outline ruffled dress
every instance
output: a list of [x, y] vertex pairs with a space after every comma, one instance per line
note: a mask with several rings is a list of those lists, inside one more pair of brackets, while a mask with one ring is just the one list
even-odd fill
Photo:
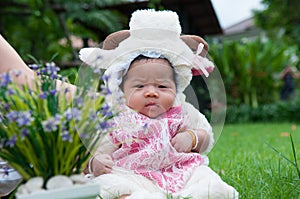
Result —
[[118, 117], [114, 118], [116, 129], [110, 133], [113, 143], [119, 146], [119, 148], [111, 154], [116, 166], [133, 171], [137, 174], [140, 174], [156, 183], [159, 187], [165, 191], [173, 193], [177, 192], [183, 188], [191, 176], [195, 168], [201, 165], [207, 165], [208, 161], [207, 157], [203, 156], [198, 153], [181, 153], [177, 152], [170, 142], [173, 137], [185, 129], [183, 125], [184, 115], [183, 117], [181, 106], [177, 106], [172, 108], [164, 114], [158, 118], [152, 119], [148, 117], [130, 110], [121, 113]]

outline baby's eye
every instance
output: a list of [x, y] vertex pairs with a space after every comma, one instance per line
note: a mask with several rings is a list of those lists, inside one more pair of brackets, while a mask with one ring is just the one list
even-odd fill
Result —
[[163, 85], [159, 85], [158, 88], [167, 88], [167, 86]]
[[145, 86], [140, 84], [135, 86], [137, 88], [143, 88]]

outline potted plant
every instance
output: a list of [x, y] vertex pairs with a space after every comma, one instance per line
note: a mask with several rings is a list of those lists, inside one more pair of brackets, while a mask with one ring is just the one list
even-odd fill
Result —
[[[62, 86], [68, 84], [66, 79], [58, 75], [59, 68], [53, 63], [35, 64], [30, 67], [36, 71], [37, 77], [33, 85], [18, 85], [11, 80], [17, 78], [21, 74], [17, 71], [10, 71], [9, 73], [1, 74], [0, 83], [0, 157], [19, 173], [25, 183], [34, 178], [42, 178], [42, 188], [46, 189], [48, 180], [55, 176], [69, 176], [82, 173], [83, 169], [86, 165], [90, 155], [95, 149], [100, 138], [108, 131], [111, 126], [109, 122], [112, 115], [112, 110], [105, 102], [105, 95], [109, 93], [104, 89], [102, 93], [96, 92], [94, 88], [98, 87], [98, 81], [85, 81], [81, 88], [77, 90], [76, 95], [71, 97], [68, 86]], [[57, 90], [57, 81], [64, 82], [61, 87]], [[50, 198], [55, 198], [53, 194]]]

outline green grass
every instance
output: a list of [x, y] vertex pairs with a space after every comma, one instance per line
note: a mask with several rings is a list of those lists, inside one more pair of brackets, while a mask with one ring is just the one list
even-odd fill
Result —
[[[208, 155], [210, 159], [210, 167], [220, 175], [224, 181], [236, 188], [240, 194], [240, 199], [300, 199], [300, 175], [299, 171], [300, 153], [300, 125], [290, 124], [285, 123], [283, 124], [249, 124], [225, 125], [220, 137], [213, 149]], [[292, 134], [292, 140], [289, 135]]]

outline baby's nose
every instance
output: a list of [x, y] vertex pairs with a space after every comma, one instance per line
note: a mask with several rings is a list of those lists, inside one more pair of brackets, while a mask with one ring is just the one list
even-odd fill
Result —
[[157, 91], [153, 86], [149, 86], [146, 90], [144, 94], [145, 97], [151, 97], [158, 98], [159, 96], [158, 92]]

